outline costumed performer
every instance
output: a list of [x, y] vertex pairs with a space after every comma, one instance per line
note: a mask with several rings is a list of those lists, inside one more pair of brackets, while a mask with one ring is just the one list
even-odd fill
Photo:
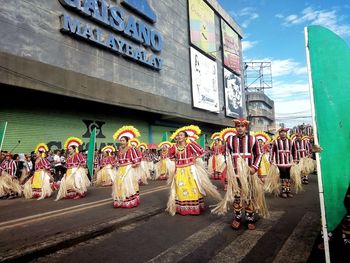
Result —
[[195, 141], [190, 139], [199, 135], [201, 131], [198, 126], [190, 125], [178, 129], [172, 134], [171, 139], [176, 138], [176, 144], [170, 147], [169, 152], [169, 158], [175, 161], [176, 168], [175, 173], [170, 175], [168, 182], [170, 183], [171, 187], [166, 211], [168, 211], [170, 215], [174, 215], [177, 213], [183, 215], [199, 215], [204, 209], [204, 201], [203, 197], [209, 195], [219, 200], [221, 199], [221, 197], [215, 186], [210, 181], [208, 172], [204, 169], [202, 164], [199, 163], [195, 160], [204, 154], [204, 150]]
[[120, 146], [116, 158], [118, 163], [118, 167], [116, 179], [112, 186], [112, 190], [113, 204], [114, 208], [131, 208], [136, 207], [140, 203], [139, 188], [139, 181], [138, 183], [140, 177], [137, 173], [139, 169], [134, 169], [141, 163], [141, 156], [137, 149], [129, 145], [129, 140], [140, 136], [139, 131], [135, 127], [131, 126], [123, 126], [113, 134], [113, 140], [119, 140]]
[[82, 140], [75, 137], [71, 137], [66, 140], [64, 147], [68, 152], [68, 155], [66, 159], [66, 164], [67, 168], [66, 172], [61, 181], [59, 190], [56, 199], [56, 201], [63, 198], [70, 199], [76, 199], [85, 197], [87, 193], [87, 187], [91, 185], [85, 168], [86, 164], [86, 160], [82, 153], [78, 153], [78, 147], [82, 144]]

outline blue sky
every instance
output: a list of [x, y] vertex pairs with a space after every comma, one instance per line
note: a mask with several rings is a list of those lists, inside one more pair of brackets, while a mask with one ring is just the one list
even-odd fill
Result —
[[333, 31], [343, 38], [350, 47], [350, 0], [312, 0], [308, 1], [292, 0], [217, 0], [221, 5], [235, 20], [241, 27], [244, 33], [242, 44], [244, 61], [271, 61], [273, 88], [266, 90], [266, 94], [275, 101], [276, 123], [284, 122], [288, 128], [300, 123], [311, 123], [311, 110], [309, 94], [304, 33], [304, 27], [310, 25], [322, 25]]

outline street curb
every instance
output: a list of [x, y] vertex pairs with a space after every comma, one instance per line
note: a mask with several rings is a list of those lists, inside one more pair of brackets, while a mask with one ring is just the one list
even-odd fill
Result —
[[11, 250], [0, 256], [0, 262], [27, 262], [36, 258], [45, 256], [88, 240], [114, 231], [119, 228], [129, 224], [146, 219], [159, 214], [165, 211], [165, 208], [154, 207], [147, 209], [141, 211], [137, 210], [128, 215], [122, 217], [108, 222], [95, 225], [70, 233], [63, 233], [38, 243], [32, 244], [28, 246]]

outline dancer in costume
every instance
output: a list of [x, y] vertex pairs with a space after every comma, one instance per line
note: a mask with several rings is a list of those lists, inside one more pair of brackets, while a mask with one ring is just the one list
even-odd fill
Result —
[[139, 188], [139, 179], [140, 177], [137, 173], [139, 169], [134, 169], [141, 163], [141, 156], [135, 148], [130, 146], [128, 141], [141, 135], [135, 127], [131, 126], [124, 126], [116, 131], [113, 136], [113, 140], [119, 140], [120, 144], [121, 144], [117, 153], [118, 168], [117, 173], [116, 179], [112, 186], [112, 190], [113, 204], [115, 208], [129, 208], [136, 207], [140, 203]]
[[137, 148], [139, 152], [141, 159], [140, 165], [137, 167], [140, 171], [138, 173], [140, 177], [139, 180], [139, 184], [142, 185], [147, 185], [148, 183], [147, 179], [148, 179], [149, 172], [148, 167], [146, 163], [145, 156], [145, 152], [147, 148], [147, 144], [145, 143], [140, 143]]
[[210, 174], [212, 179], [216, 180], [220, 180], [225, 169], [226, 168], [225, 157], [224, 158], [225, 149], [222, 138], [221, 137], [221, 132], [217, 132], [212, 134], [211, 139], [213, 139], [214, 140], [211, 146], [211, 155], [208, 162], [208, 170]]
[[7, 152], [6, 154], [5, 152], [5, 159], [1, 162], [0, 167], [0, 198], [5, 198], [12, 199], [22, 195], [22, 189], [16, 176], [17, 167], [16, 163], [13, 159], [12, 161], [12, 157], [11, 153]]
[[270, 168], [269, 155], [269, 147], [268, 145], [271, 140], [270, 136], [264, 132], [260, 131], [262, 132], [255, 132], [255, 134], [254, 135], [259, 144], [262, 154], [262, 158], [259, 166], [258, 173], [259, 178], [264, 182]]
[[24, 185], [24, 190], [23, 192], [26, 199], [36, 198], [40, 200], [51, 196], [52, 192], [50, 181], [54, 183], [54, 179], [50, 173], [51, 165], [45, 156], [45, 152], [48, 152], [48, 147], [45, 143], [41, 143], [36, 146], [35, 151], [36, 155], [36, 158], [34, 166], [35, 170], [34, 174]]
[[295, 133], [294, 140], [292, 139], [293, 143], [292, 144], [292, 153], [294, 162], [298, 163], [301, 165], [300, 170], [302, 178], [301, 179], [303, 184], [308, 184], [309, 182], [308, 178], [309, 172], [307, 168], [307, 158], [309, 157], [310, 153], [309, 145], [306, 140], [302, 140], [302, 136], [301, 133]]
[[168, 141], [163, 141], [165, 142], [161, 142], [157, 147], [161, 149], [160, 156], [160, 161], [156, 163], [156, 179], [164, 180], [168, 179], [171, 172], [175, 170], [175, 163], [169, 159], [169, 148], [173, 145]]
[[114, 146], [110, 145], [103, 147], [102, 150], [103, 156], [100, 161], [99, 165], [100, 169], [97, 173], [95, 184], [95, 186], [112, 186], [113, 182], [114, 181], [116, 177], [117, 171], [115, 167], [116, 163], [113, 154], [115, 150]]
[[212, 211], [213, 213], [220, 214], [225, 214], [227, 211], [227, 202], [233, 202], [234, 218], [231, 224], [231, 227], [236, 230], [240, 228], [243, 215], [243, 207], [245, 210], [245, 217], [248, 229], [253, 231], [256, 227], [255, 224], [256, 218], [255, 213], [259, 212], [262, 217], [267, 217], [268, 213], [266, 205], [262, 181], [258, 178], [257, 173], [262, 155], [259, 145], [256, 141], [255, 137], [246, 133], [250, 122], [242, 118], [234, 120], [234, 122], [237, 134], [228, 136], [226, 144], [227, 160], [227, 179], [228, 183], [227, 190], [225, 197]]
[[72, 199], [76, 199], [81, 198], [86, 196], [87, 191], [87, 187], [90, 186], [90, 181], [87, 175], [85, 167], [86, 165], [86, 160], [84, 156], [80, 153], [78, 153], [78, 147], [82, 144], [82, 140], [75, 137], [71, 137], [66, 140], [64, 146], [68, 151], [68, 155], [66, 161], [67, 170], [61, 181], [59, 190], [56, 199], [56, 201], [63, 198]]
[[191, 125], [180, 128], [172, 134], [171, 139], [177, 138], [177, 143], [172, 146], [169, 150], [169, 158], [175, 160], [176, 167], [175, 174], [171, 174], [169, 180], [171, 187], [170, 196], [167, 205], [167, 210], [172, 216], [176, 213], [183, 215], [199, 215], [204, 209], [204, 203], [203, 196], [210, 195], [219, 200], [221, 199], [220, 195], [210, 180], [208, 172], [204, 169], [203, 165], [195, 160], [203, 155], [204, 151], [195, 141], [189, 138], [193, 138], [201, 132], [198, 126]]
[[291, 192], [291, 177], [290, 173], [291, 167], [293, 163], [292, 148], [292, 144], [291, 140], [287, 136], [288, 128], [280, 128], [278, 131], [279, 135], [277, 139], [273, 143], [270, 159], [270, 163], [277, 165], [280, 175], [281, 186], [281, 190], [280, 195], [282, 198], [293, 197], [293, 195]]

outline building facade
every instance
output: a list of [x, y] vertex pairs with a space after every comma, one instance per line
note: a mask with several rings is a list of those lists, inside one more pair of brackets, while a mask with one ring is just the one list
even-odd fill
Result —
[[159, 143], [165, 131], [169, 133], [183, 125], [198, 124], [207, 134], [232, 125], [232, 118], [246, 114], [242, 78], [241, 28], [215, 0], [57, 0], [46, 1], [40, 0], [27, 1], [13, 0], [1, 5], [0, 34], [0, 87], [4, 95], [0, 110], [0, 121], [8, 121], [3, 149], [18, 152], [29, 152], [40, 142], [48, 143], [53, 148], [60, 148], [68, 136], [78, 136], [86, 142], [93, 127], [97, 127], [97, 145], [113, 144], [112, 133], [123, 125], [133, 125], [139, 129], [142, 135], [140, 140], [149, 143]]
[[274, 101], [269, 98], [265, 93], [261, 92], [247, 92], [246, 95], [247, 101], [248, 115], [251, 122], [251, 130], [256, 131], [263, 131], [272, 134], [276, 133], [275, 112], [274, 105]]

